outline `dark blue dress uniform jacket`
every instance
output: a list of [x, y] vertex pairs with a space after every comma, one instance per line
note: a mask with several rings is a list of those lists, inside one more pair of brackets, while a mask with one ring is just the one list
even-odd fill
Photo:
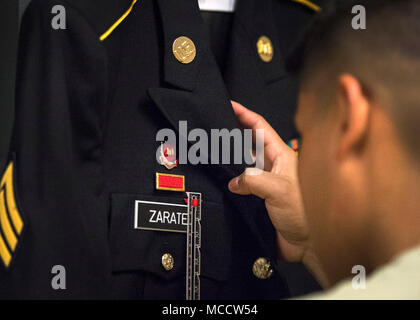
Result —
[[[240, 165], [181, 165], [170, 171], [156, 162], [156, 132], [163, 128], [178, 128], [178, 121], [187, 120], [189, 128], [216, 129], [238, 127], [229, 100], [236, 100], [265, 116], [286, 141], [295, 137], [293, 122], [296, 103], [297, 82], [285, 69], [285, 56], [314, 13], [308, 6], [291, 0], [239, 0], [234, 17], [225, 70], [220, 70], [211, 51], [196, 0], [139, 0], [116, 28], [101, 42], [100, 37], [130, 8], [133, 0], [33, 0], [26, 12], [22, 23], [17, 82], [17, 102], [10, 158], [2, 180], [0, 203], [0, 298], [50, 298], [185, 299], [185, 234], [133, 229], [133, 208], [135, 200], [182, 203], [185, 195], [179, 192], [161, 191], [155, 188], [155, 172], [186, 175], [186, 191], [201, 192], [203, 197], [201, 299], [277, 299], [314, 290], [318, 287], [302, 266], [286, 264], [277, 256], [275, 234], [262, 201], [252, 197], [240, 197], [228, 193], [227, 182], [245, 168]], [[172, 42], [179, 36], [188, 36], [197, 48], [196, 58], [189, 64], [178, 63], [172, 52]], [[263, 62], [258, 55], [255, 44], [261, 35], [270, 37], [275, 52], [271, 62]], [[266, 257], [275, 269], [270, 279], [259, 279], [252, 273], [252, 266], [259, 257]], [[66, 31], [51, 28], [52, 9], [57, 4], [66, 8]], [[64, 266], [66, 273], [65, 291], [52, 288], [54, 265]], [[162, 267], [161, 256], [166, 253], [173, 255], [174, 267], [168, 272]]]

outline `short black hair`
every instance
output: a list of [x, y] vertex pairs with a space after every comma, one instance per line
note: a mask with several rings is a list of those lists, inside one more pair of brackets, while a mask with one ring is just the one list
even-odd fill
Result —
[[[324, 98], [330, 94], [335, 93], [335, 85], [339, 75], [345, 73], [351, 74], [357, 78], [368, 98], [377, 100], [387, 108], [402, 138], [410, 147], [410, 152], [420, 156], [420, 87], [420, 0], [336, 0], [329, 3], [316, 17], [301, 40], [288, 58], [288, 70], [298, 75], [302, 90], [310, 89]], [[356, 30], [352, 28], [352, 20], [355, 16], [351, 9], [356, 5], [361, 5], [365, 7], [367, 24], [366, 29]]]
[[354, 6], [359, 5], [364, 6], [367, 12], [375, 14], [378, 10], [386, 8], [398, 2], [414, 2], [416, 1], [383, 0], [329, 0], [323, 7], [321, 11], [317, 14], [312, 22], [302, 36], [295, 47], [288, 56], [287, 63], [288, 70], [292, 73], [299, 74], [304, 70], [306, 63], [314, 59], [310, 59], [314, 52], [324, 50], [332, 45], [332, 41], [335, 34], [345, 25], [351, 29], [351, 21], [353, 17], [351, 13]]

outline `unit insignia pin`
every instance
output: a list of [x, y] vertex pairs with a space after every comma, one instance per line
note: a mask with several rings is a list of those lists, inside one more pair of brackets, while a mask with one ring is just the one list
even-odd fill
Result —
[[170, 170], [178, 166], [178, 160], [176, 160], [176, 151], [175, 147], [169, 144], [167, 144], [161, 143], [160, 152], [160, 164], [164, 166], [169, 170]]

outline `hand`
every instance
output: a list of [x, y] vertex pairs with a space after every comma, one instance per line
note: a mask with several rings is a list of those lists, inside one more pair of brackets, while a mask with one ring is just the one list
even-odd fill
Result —
[[233, 109], [240, 124], [245, 128], [253, 129], [254, 140], [256, 129], [264, 129], [264, 170], [249, 167], [242, 175], [231, 180], [229, 184], [229, 190], [234, 193], [242, 195], [248, 195], [252, 194], [264, 199], [269, 216], [277, 232], [277, 236], [280, 252], [285, 259], [292, 262], [302, 262], [309, 248], [309, 233], [297, 176], [297, 156], [294, 150], [288, 147], [263, 117], [253, 112], [236, 102], [232, 102]]

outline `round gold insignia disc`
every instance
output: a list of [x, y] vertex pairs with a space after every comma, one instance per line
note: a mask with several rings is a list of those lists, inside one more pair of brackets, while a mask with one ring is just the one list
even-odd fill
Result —
[[261, 279], [267, 279], [271, 277], [273, 273], [270, 262], [265, 258], [260, 257], [262, 258], [259, 258], [254, 262], [252, 270], [254, 275], [258, 278]]
[[181, 36], [177, 38], [176, 38], [173, 44], [172, 50], [175, 57], [178, 61], [184, 64], [188, 64], [190, 63], [195, 59], [196, 55], [196, 48], [194, 42], [189, 38], [185, 36]]
[[257, 42], [257, 51], [260, 57], [263, 61], [268, 63], [272, 60], [274, 53], [274, 51], [273, 46], [271, 41], [268, 37], [264, 36], [261, 36]]
[[168, 253], [165, 253], [162, 257], [161, 262], [162, 260], [162, 265], [166, 271], [169, 271], [173, 269], [174, 265], [174, 259], [172, 255]]

